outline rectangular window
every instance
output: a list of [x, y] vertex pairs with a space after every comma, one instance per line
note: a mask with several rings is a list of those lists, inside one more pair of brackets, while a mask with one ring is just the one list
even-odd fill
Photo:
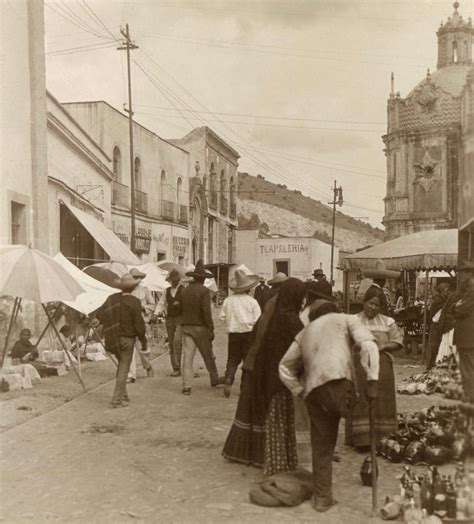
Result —
[[157, 254], [157, 261], [159, 262], [165, 260], [166, 260], [166, 253], [164, 252], [158, 251]]
[[184, 256], [178, 256], [178, 262], [180, 265], [184, 265]]
[[12, 244], [26, 244], [26, 205], [11, 201], [11, 240]]
[[286, 259], [282, 260], [274, 260], [274, 273], [278, 273], [279, 272], [283, 273], [288, 276], [290, 276], [290, 261], [289, 259]]

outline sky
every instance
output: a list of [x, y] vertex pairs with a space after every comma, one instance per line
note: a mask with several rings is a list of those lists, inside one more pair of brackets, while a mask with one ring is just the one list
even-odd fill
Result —
[[[427, 69], [436, 70], [437, 43], [435, 31], [453, 12], [452, 2], [444, 0], [153, 0], [45, 0], [47, 88], [62, 102], [104, 100], [121, 110], [127, 99], [125, 52], [116, 49], [120, 41], [120, 27], [128, 23], [131, 37], [139, 48], [132, 52], [133, 106], [136, 120], [164, 138], [180, 138], [194, 127], [208, 125], [240, 153], [239, 170], [263, 177], [326, 203], [330, 201], [334, 182], [343, 187], [344, 203], [341, 211], [382, 228], [386, 173], [382, 136], [386, 129], [386, 104], [390, 89], [390, 72], [395, 74], [395, 89], [403, 97], [426, 76]], [[474, 0], [461, 0], [459, 11], [465, 18], [474, 17]]]

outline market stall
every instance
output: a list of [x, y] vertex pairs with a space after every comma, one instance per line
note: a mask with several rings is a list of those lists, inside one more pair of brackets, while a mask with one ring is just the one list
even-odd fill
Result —
[[[401, 271], [405, 274], [409, 272], [423, 272], [425, 277], [424, 296], [424, 305], [428, 302], [429, 281], [430, 271], [444, 271], [448, 276], [452, 276], [457, 267], [458, 247], [458, 231], [454, 229], [423, 231], [397, 238], [347, 256], [343, 259], [341, 265], [344, 272], [345, 308], [348, 312], [350, 308], [349, 300], [350, 292], [349, 287], [350, 279], [349, 275], [369, 269], [376, 269], [377, 262], [381, 260], [387, 270]], [[427, 309], [424, 306], [421, 331], [423, 351], [426, 347]]]

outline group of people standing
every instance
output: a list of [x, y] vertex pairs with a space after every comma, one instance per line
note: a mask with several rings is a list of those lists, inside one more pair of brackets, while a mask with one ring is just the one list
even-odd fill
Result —
[[327, 511], [335, 502], [332, 490], [332, 467], [340, 420], [346, 418], [346, 440], [351, 444], [362, 449], [368, 445], [368, 399], [373, 399], [376, 404], [377, 431], [380, 437], [396, 429], [396, 411], [394, 373], [390, 352], [401, 347], [401, 335], [393, 319], [379, 313], [385, 301], [381, 290], [371, 288], [364, 298], [364, 310], [358, 316], [341, 313], [333, 297], [331, 286], [324, 277], [305, 283], [296, 278], [283, 277], [277, 284], [273, 295], [266, 301], [261, 314], [248, 337], [248, 348], [243, 361], [241, 391], [234, 420], [223, 449], [223, 456], [230, 461], [262, 468], [265, 478], [277, 473], [295, 471], [298, 467], [295, 421], [295, 399], [299, 397], [304, 400], [310, 423], [314, 486], [313, 507], [319, 511]]

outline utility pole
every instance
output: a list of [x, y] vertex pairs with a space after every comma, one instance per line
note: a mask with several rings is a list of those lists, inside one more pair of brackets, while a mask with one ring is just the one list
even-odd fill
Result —
[[130, 243], [131, 251], [135, 254], [135, 212], [136, 202], [135, 195], [134, 162], [133, 133], [133, 119], [132, 100], [131, 77], [130, 50], [138, 49], [138, 46], [133, 43], [130, 39], [128, 22], [125, 27], [125, 32], [122, 27], [120, 30], [125, 39], [124, 44], [116, 49], [121, 50], [126, 50], [127, 54], [128, 91], [128, 109], [124, 109], [128, 113], [129, 123], [129, 134], [130, 168], [130, 179], [131, 201], [131, 238]]
[[328, 203], [333, 205], [332, 222], [332, 227], [331, 250], [331, 255], [330, 278], [330, 282], [331, 286], [334, 286], [334, 255], [335, 233], [336, 209], [336, 204], [342, 207], [343, 201], [343, 193], [342, 186], [337, 187], [337, 182], [335, 179], [334, 183], [333, 194], [333, 201]]

